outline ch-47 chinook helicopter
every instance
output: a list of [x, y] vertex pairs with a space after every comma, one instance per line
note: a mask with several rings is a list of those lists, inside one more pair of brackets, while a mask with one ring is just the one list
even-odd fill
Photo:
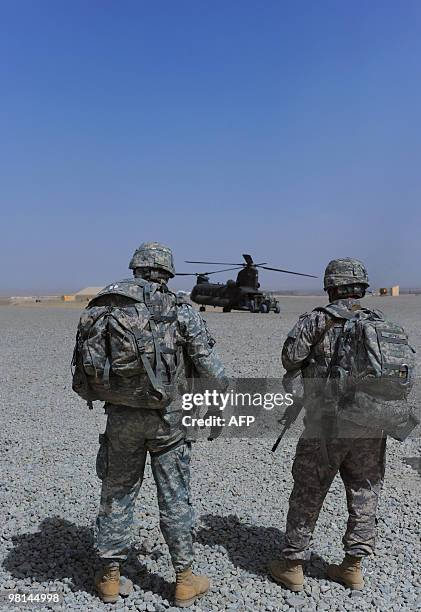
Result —
[[[200, 310], [205, 311], [207, 305], [222, 307], [224, 313], [233, 310], [240, 310], [254, 312], [267, 312], [271, 310], [280, 313], [279, 303], [268, 295], [259, 290], [260, 284], [258, 280], [258, 268], [284, 273], [316, 278], [316, 276], [265, 266], [266, 262], [254, 263], [250, 254], [242, 254], [246, 263], [226, 263], [220, 262], [186, 261], [186, 263], [205, 265], [227, 265], [236, 267], [216, 271], [196, 273], [176, 273], [180, 276], [197, 276], [197, 281], [191, 292], [190, 297], [192, 301], [200, 305]], [[238, 269], [237, 281], [229, 280], [225, 283], [211, 283], [208, 278], [210, 274], [214, 274]]]

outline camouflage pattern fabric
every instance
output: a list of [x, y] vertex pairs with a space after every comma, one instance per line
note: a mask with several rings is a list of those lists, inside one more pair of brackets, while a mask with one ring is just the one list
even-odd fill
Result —
[[325, 290], [336, 287], [360, 284], [368, 288], [369, 284], [367, 271], [363, 263], [356, 259], [350, 258], [342, 258], [340, 259], [335, 259], [330, 261], [326, 268], [324, 276], [324, 288]]
[[[348, 527], [343, 541], [346, 552], [359, 557], [369, 554], [373, 551], [375, 538], [375, 516], [378, 498], [382, 487], [385, 458], [385, 440], [379, 430], [370, 431], [351, 421], [348, 425], [346, 437], [326, 437], [326, 398], [322, 380], [327, 378], [330, 363], [346, 320], [337, 319], [328, 324], [333, 319], [321, 309], [302, 316], [288, 335], [282, 351], [282, 361], [287, 372], [302, 368], [304, 387], [305, 429], [297, 447], [293, 468], [294, 486], [290, 499], [285, 540], [281, 555], [291, 559], [305, 559], [309, 557], [308, 548], [322, 504], [333, 480], [338, 471], [345, 485], [349, 515]], [[360, 305], [357, 300], [349, 298], [333, 302], [336, 307], [351, 311]]]
[[175, 274], [175, 270], [172, 251], [170, 248], [160, 243], [154, 242], [146, 242], [141, 244], [135, 252], [129, 264], [129, 268], [133, 270], [137, 268], [148, 268], [165, 270], [173, 278]]
[[[345, 403], [340, 415], [338, 429], [346, 428], [347, 422], [366, 427], [362, 437], [379, 437], [383, 430], [396, 439], [403, 440], [419, 422], [409, 403], [405, 401], [390, 401], [404, 398], [410, 392], [413, 382], [414, 357], [405, 332], [399, 325], [386, 321], [380, 311], [368, 311], [362, 308], [358, 300], [349, 298], [337, 300], [325, 307], [316, 309], [309, 314], [304, 314], [289, 333], [283, 349], [282, 359], [285, 368], [294, 374], [301, 365], [306, 399], [306, 423], [315, 430], [314, 436], [323, 428], [322, 420], [326, 409], [326, 389], [323, 383], [329, 373], [339, 376], [335, 381], [336, 396], [345, 396], [348, 388], [353, 399]], [[408, 383], [402, 387], [399, 372], [402, 364], [406, 364], [409, 378]], [[352, 384], [352, 376], [359, 378], [358, 387]], [[384, 334], [385, 338], [379, 339], [380, 334]], [[341, 437], [348, 437], [344, 432]]]
[[136, 278], [114, 282], [99, 293], [82, 313], [79, 324], [73, 362], [75, 367], [73, 389], [86, 400], [98, 400], [135, 407], [159, 409], [169, 404], [175, 395], [175, 383], [182, 366], [179, 327], [177, 320], [176, 296], [161, 285]]
[[213, 348], [215, 342], [210, 335], [202, 318], [190, 305], [178, 303], [177, 298], [166, 286], [136, 278], [119, 281], [111, 284], [97, 295], [83, 312], [80, 319], [73, 359], [74, 371], [72, 388], [87, 401], [99, 400], [119, 405], [160, 410], [176, 398], [178, 380], [187, 366], [187, 377], [191, 377], [190, 364], [194, 366], [196, 375], [218, 378], [223, 374], [223, 367]]
[[[106, 404], [106, 411], [108, 415], [106, 432], [102, 438], [97, 459], [97, 472], [102, 481], [101, 503], [97, 523], [97, 550], [100, 557], [108, 561], [125, 559], [128, 554], [135, 501], [141, 487], [147, 452], [150, 451], [153, 476], [157, 487], [161, 529], [168, 546], [175, 571], [179, 572], [190, 566], [193, 559], [192, 536], [192, 524], [193, 520], [189, 486], [190, 444], [187, 440], [182, 424], [183, 411], [176, 401], [159, 411]], [[186, 365], [194, 369], [195, 375], [214, 379], [225, 385], [225, 371], [214, 347], [215, 343], [199, 313], [186, 303], [177, 307], [180, 337], [183, 342]]]
[[151, 452], [151, 468], [157, 488], [161, 530], [168, 546], [175, 571], [179, 572], [190, 566], [193, 560], [192, 530], [193, 518], [190, 500], [190, 443], [184, 441], [184, 432], [178, 425], [181, 418], [180, 411], [160, 413], [147, 410], [107, 406], [108, 415], [106, 432], [102, 438], [97, 460], [97, 474], [102, 480], [101, 502], [97, 522], [97, 550], [100, 557], [108, 561], [126, 559], [130, 547], [134, 508], [143, 478], [147, 452]]
[[286, 531], [282, 554], [285, 558], [309, 560], [309, 549], [312, 535], [324, 500], [335, 475], [339, 472], [345, 487], [349, 515], [346, 532], [343, 538], [344, 552], [357, 558], [369, 555], [374, 552], [376, 529], [376, 510], [384, 479], [386, 438], [367, 439], [337, 438], [326, 441], [330, 467], [324, 462], [319, 440], [301, 438], [298, 443], [292, 472], [295, 483], [290, 497]]
[[[306, 365], [302, 375], [306, 378], [325, 378], [328, 372], [328, 368], [335, 349], [337, 340], [342, 331], [345, 321], [338, 319], [332, 328], [326, 332], [327, 324], [331, 318], [324, 309], [317, 310], [303, 314], [289, 333], [283, 347], [282, 354], [282, 362], [287, 371], [294, 370]], [[360, 306], [360, 301], [350, 298], [335, 301], [332, 305], [351, 311], [353, 307]]]
[[180, 328], [180, 333], [184, 343], [186, 364], [193, 367], [196, 375], [204, 378], [215, 379], [220, 382], [221, 386], [225, 386], [228, 384], [225, 375], [225, 369], [214, 348], [215, 342], [200, 314], [190, 305], [184, 303], [179, 305], [178, 312], [178, 320]]
[[381, 311], [361, 308], [351, 313], [347, 310], [343, 313], [335, 304], [324, 308], [331, 316], [348, 319], [344, 325], [344, 332], [341, 337], [330, 368], [339, 385], [339, 390], [344, 394], [358, 390], [366, 392], [376, 398], [390, 401], [405, 399], [408, 395], [413, 385], [414, 355], [415, 351], [408, 343], [408, 337], [403, 328], [399, 325], [386, 319]]

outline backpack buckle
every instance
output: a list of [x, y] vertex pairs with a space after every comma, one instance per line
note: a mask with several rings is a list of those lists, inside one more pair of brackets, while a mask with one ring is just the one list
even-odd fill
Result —
[[137, 339], [136, 342], [139, 353], [140, 354], [144, 354], [145, 352], [145, 346], [141, 343], [140, 339]]
[[398, 375], [399, 379], [406, 379], [404, 380], [400, 380], [400, 384], [403, 386], [409, 384], [409, 377], [410, 379], [409, 372], [409, 368], [408, 364], [403, 363], [399, 369], [399, 371]]

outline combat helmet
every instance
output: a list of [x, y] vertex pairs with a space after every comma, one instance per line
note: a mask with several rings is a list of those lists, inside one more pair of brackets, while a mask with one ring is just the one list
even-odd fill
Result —
[[172, 251], [169, 247], [157, 242], [145, 242], [138, 247], [134, 253], [129, 265], [129, 269], [144, 268], [165, 271], [170, 277], [174, 277], [175, 273], [175, 270]]
[[365, 288], [369, 286], [369, 283], [367, 271], [363, 263], [356, 259], [350, 258], [339, 258], [330, 261], [326, 268], [324, 276], [324, 290], [326, 291], [330, 289], [347, 285], [361, 285]]

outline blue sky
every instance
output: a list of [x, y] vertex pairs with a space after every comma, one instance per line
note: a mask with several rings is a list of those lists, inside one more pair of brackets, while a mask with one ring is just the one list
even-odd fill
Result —
[[[111, 1], [4, 0], [0, 6], [0, 135], [1, 262], [0, 293], [29, 290], [68, 291], [88, 285], [100, 285], [127, 274], [127, 263], [135, 247], [144, 240], [161, 240], [174, 248], [178, 271], [190, 270], [184, 259], [239, 260], [246, 251], [274, 266], [321, 275], [329, 258], [355, 255], [366, 262], [374, 286], [391, 285], [420, 286], [421, 106], [421, 5], [417, 0], [368, 2], [243, 0]], [[261, 282], [267, 288], [313, 288], [319, 282], [263, 272]], [[177, 286], [188, 287], [189, 281], [178, 281]]]

